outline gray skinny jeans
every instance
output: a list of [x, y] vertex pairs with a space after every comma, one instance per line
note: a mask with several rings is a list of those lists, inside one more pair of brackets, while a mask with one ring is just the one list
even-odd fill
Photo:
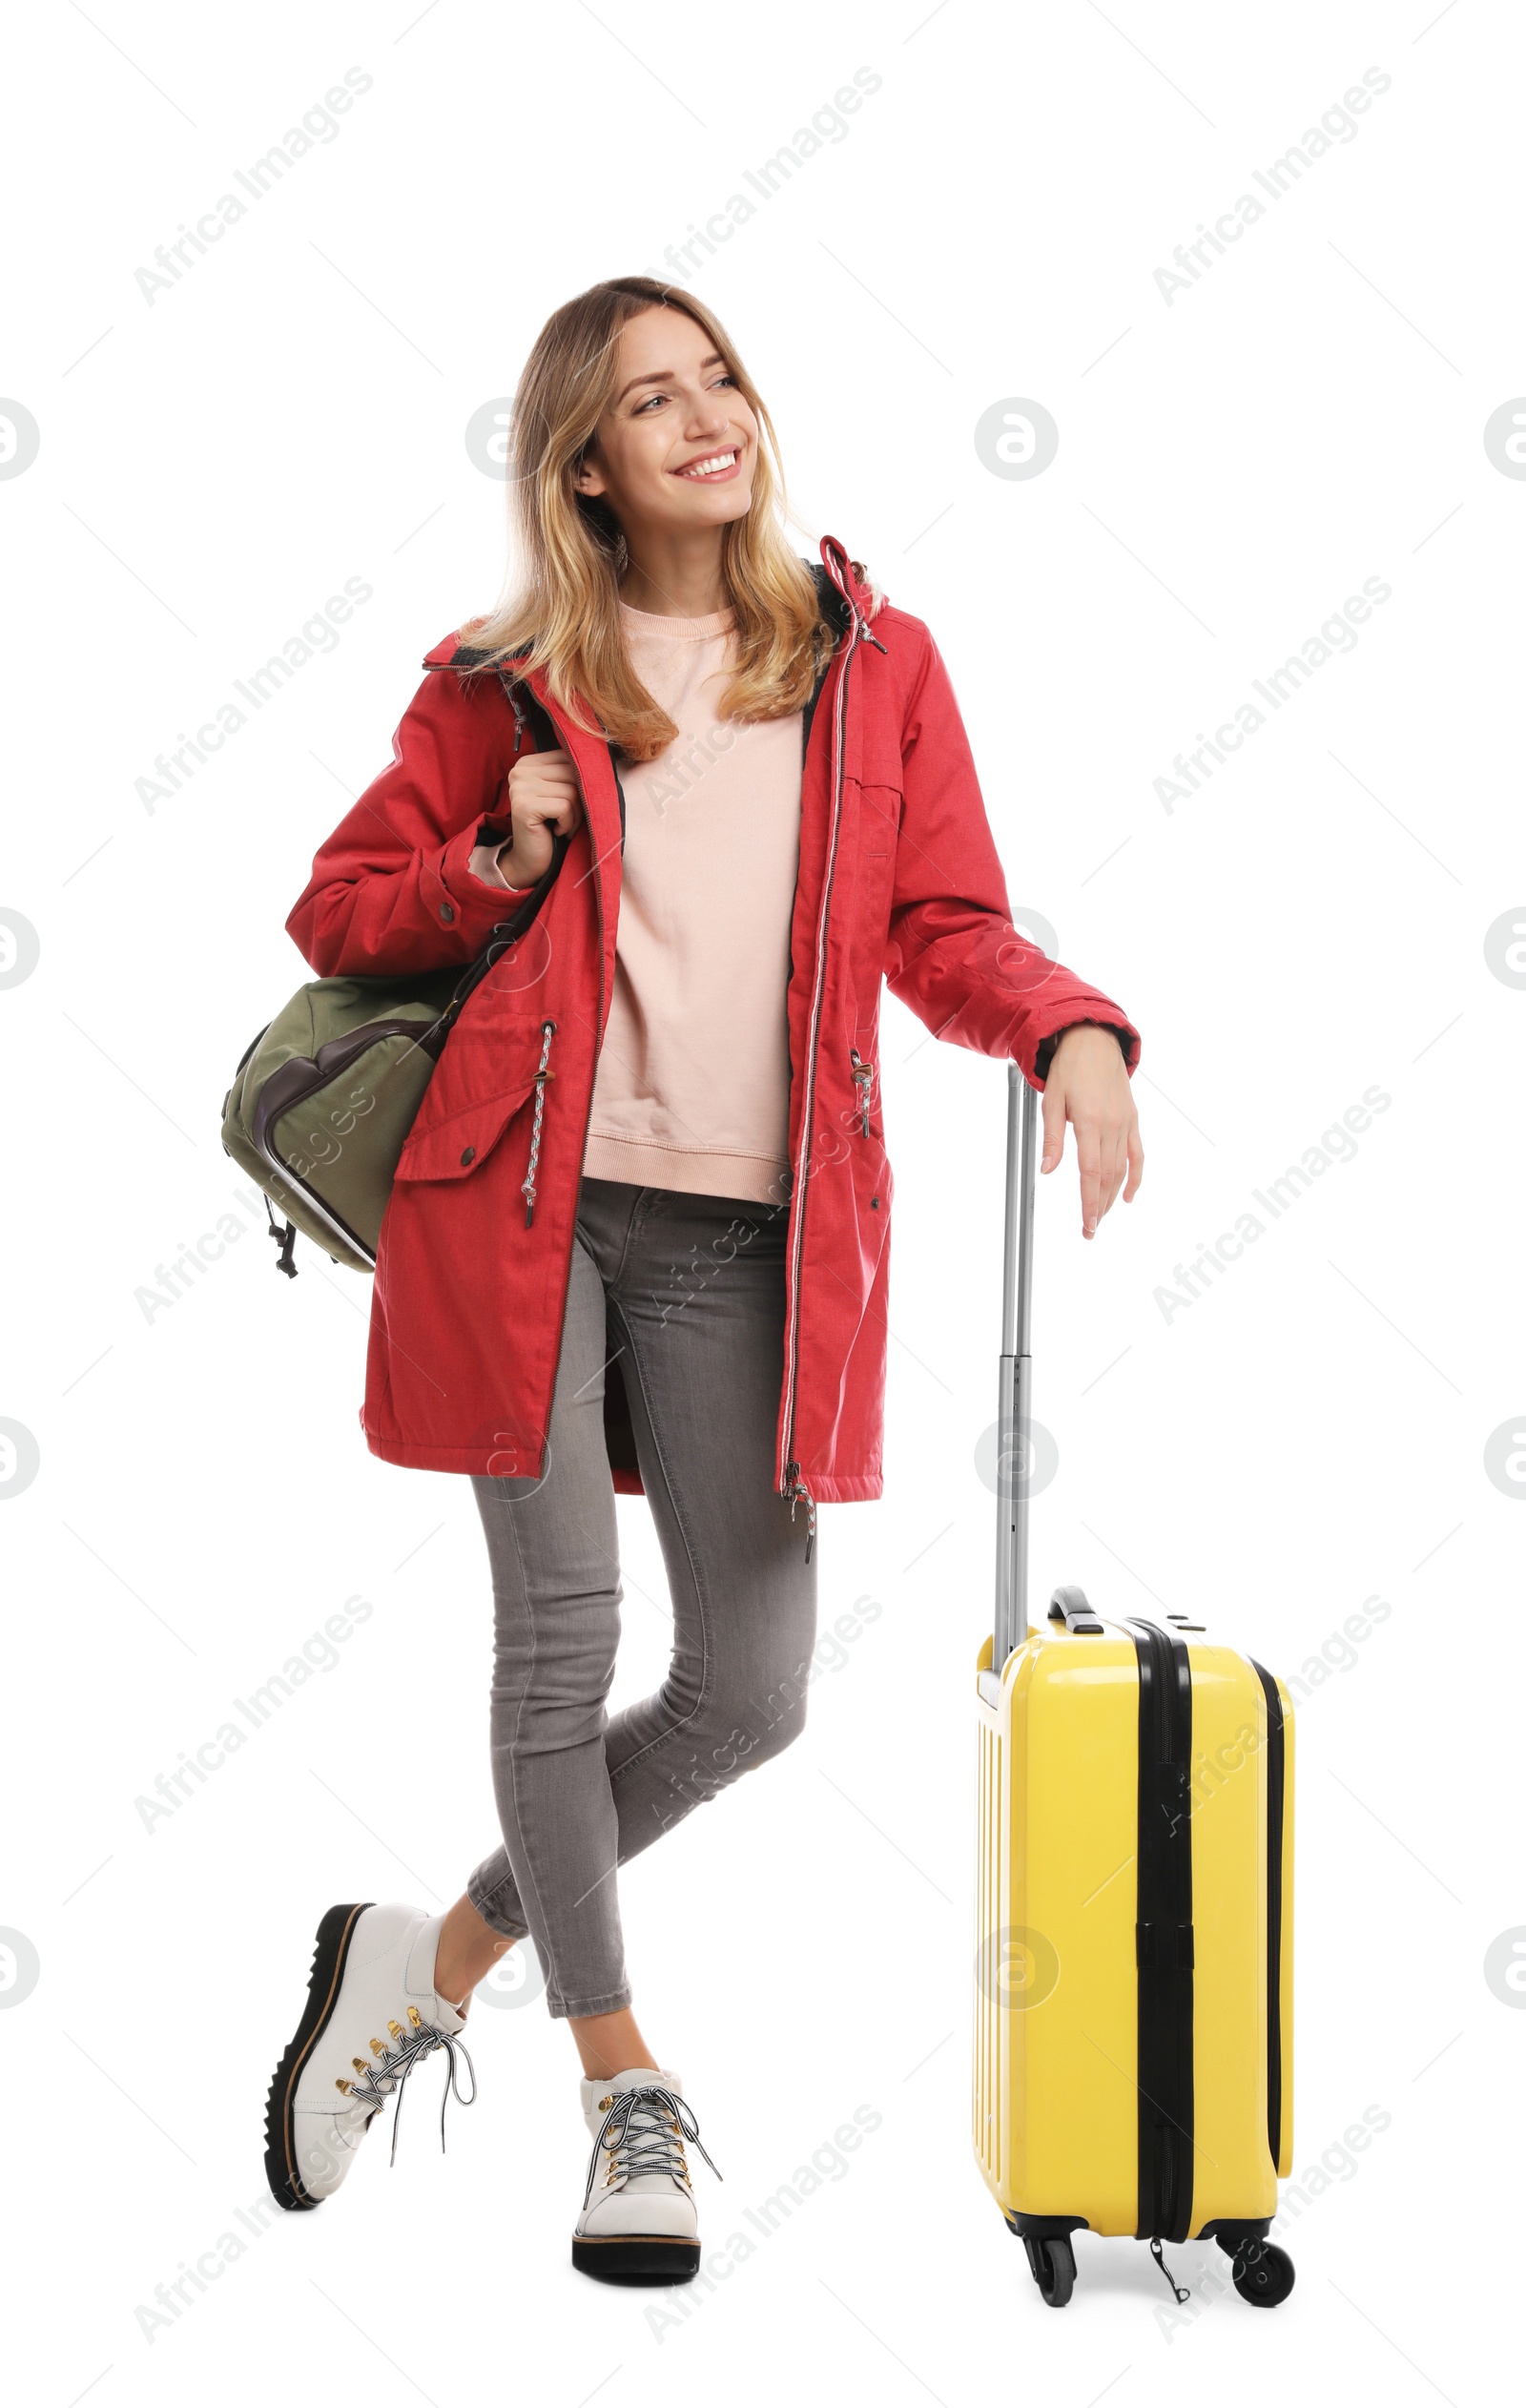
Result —
[[[584, 1178], [544, 1478], [472, 1477], [489, 1554], [496, 1610], [490, 1747], [503, 1845], [471, 1875], [466, 1892], [486, 1923], [507, 1936], [534, 1936], [552, 2016], [589, 2016], [629, 2006], [615, 1870], [737, 1776], [780, 1752], [803, 1728], [807, 1671], [815, 1638], [815, 1566], [805, 1564], [806, 1525], [773, 1490], [775, 1422], [781, 1382], [787, 1212], [769, 1206]], [[674, 1615], [671, 1666], [656, 1693], [608, 1716], [622, 1602], [615, 1505], [602, 1420], [606, 1363], [618, 1354], [642, 1477], [664, 1556]]]

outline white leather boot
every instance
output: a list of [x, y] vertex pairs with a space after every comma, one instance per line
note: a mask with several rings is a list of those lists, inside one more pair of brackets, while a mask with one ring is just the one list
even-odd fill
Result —
[[[477, 2093], [469, 2056], [459, 2038], [465, 2017], [434, 1991], [435, 1962], [443, 1918], [405, 1905], [349, 1904], [331, 1907], [319, 1926], [306, 2006], [270, 2086], [266, 2116], [266, 2170], [273, 2195], [287, 2209], [311, 2209], [339, 2189], [372, 2121], [395, 2095], [393, 2155], [402, 2087], [419, 2061], [443, 2047], [449, 2067], [442, 2108], [442, 2147], [445, 2101], [453, 2094], [469, 2105]], [[463, 2095], [458, 2086], [457, 2050], [472, 2072], [472, 2090]]]
[[583, 2209], [576, 2221], [572, 2242], [573, 2267], [600, 2280], [624, 2284], [670, 2284], [693, 2278], [700, 2255], [696, 2211], [685, 2153], [685, 2140], [693, 2141], [712, 2171], [717, 2171], [700, 2141], [692, 2110], [684, 2100], [679, 2077], [670, 2071], [637, 2066], [605, 2080], [583, 2079], [581, 2102], [593, 2143]]

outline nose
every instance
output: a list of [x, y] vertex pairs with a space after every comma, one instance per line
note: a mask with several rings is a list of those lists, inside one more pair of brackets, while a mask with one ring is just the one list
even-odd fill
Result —
[[695, 397], [688, 424], [696, 435], [723, 432], [730, 424], [730, 415], [723, 398], [702, 393]]

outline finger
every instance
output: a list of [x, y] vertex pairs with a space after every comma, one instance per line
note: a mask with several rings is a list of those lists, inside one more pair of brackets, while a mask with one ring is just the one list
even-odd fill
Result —
[[580, 795], [580, 790], [575, 772], [569, 771], [565, 775], [548, 771], [538, 777], [526, 778], [522, 790], [524, 799], [545, 805], [560, 804]]
[[516, 814], [523, 827], [543, 826], [569, 834], [579, 824], [582, 814], [581, 799], [577, 792], [554, 789], [528, 792], [519, 799]]
[[563, 832], [570, 834], [580, 823], [582, 816], [582, 799], [578, 786], [574, 783], [568, 787], [559, 787], [546, 798], [547, 816], [553, 817]]
[[1041, 1173], [1050, 1173], [1062, 1160], [1064, 1140], [1065, 1119], [1063, 1090], [1058, 1083], [1051, 1081], [1045, 1088], [1041, 1099], [1043, 1142], [1040, 1167]]
[[578, 773], [569, 754], [558, 751], [528, 755], [515, 764], [509, 774], [511, 782], [516, 780], [527, 786], [578, 784]]
[[1120, 1124], [1110, 1132], [1106, 1150], [1107, 1161], [1107, 1183], [1103, 1211], [1103, 1214], [1110, 1211], [1116, 1201], [1124, 1179], [1127, 1166], [1125, 1131]]
[[1102, 1180], [1101, 1148], [1097, 1131], [1093, 1125], [1077, 1125], [1076, 1139], [1081, 1189], [1083, 1235], [1089, 1238], [1094, 1235], [1099, 1219]]
[[1116, 1156], [1114, 1131], [1103, 1125], [1098, 1131], [1099, 1184], [1097, 1219], [1099, 1224], [1108, 1212], [1115, 1189]]
[[1137, 1117], [1130, 1128], [1127, 1150], [1129, 1175], [1124, 1197], [1125, 1203], [1131, 1202], [1141, 1184], [1144, 1175], [1144, 1154]]

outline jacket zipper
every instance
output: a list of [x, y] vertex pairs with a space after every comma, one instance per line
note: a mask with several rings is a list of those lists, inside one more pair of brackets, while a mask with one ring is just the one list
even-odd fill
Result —
[[812, 1004], [807, 1034], [805, 1089], [801, 1118], [799, 1151], [793, 1183], [789, 1265], [790, 1305], [785, 1337], [785, 1404], [782, 1480], [778, 1492], [791, 1503], [792, 1522], [797, 1503], [807, 1507], [806, 1563], [813, 1559], [815, 1529], [815, 1503], [800, 1475], [800, 1463], [794, 1456], [799, 1323], [799, 1277], [803, 1252], [803, 1231], [809, 1181], [806, 1173], [815, 1110], [820, 1018], [826, 972], [827, 938], [840, 829], [846, 742], [846, 711], [850, 670], [859, 640], [867, 640], [885, 652], [834, 570], [833, 578], [853, 611], [853, 627], [843, 657], [835, 699], [833, 793], [828, 851], [818, 920]]
[[[605, 916], [598, 857], [593, 850], [592, 830], [589, 826], [589, 846], [598, 934], [599, 993], [595, 1028], [602, 1029], [606, 988], [605, 935]], [[553, 1370], [553, 1394], [566, 1339], [567, 1304], [570, 1284], [575, 1237], [567, 1247], [564, 1260], [562, 1285], [557, 1306], [557, 1359]], [[587, 1146], [588, 1127], [591, 1120], [593, 1081], [590, 1077], [579, 1157], [580, 1164]], [[546, 705], [541, 704], [554, 734], [560, 737], [560, 729]]]

